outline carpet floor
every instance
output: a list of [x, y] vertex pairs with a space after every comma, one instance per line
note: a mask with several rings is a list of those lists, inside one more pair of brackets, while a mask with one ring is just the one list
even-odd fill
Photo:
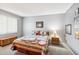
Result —
[[[72, 55], [72, 54], [67, 48], [60, 46], [58, 46], [50, 45], [48, 51], [47, 55]], [[13, 51], [9, 48], [11, 48], [11, 44], [3, 47], [0, 47], [0, 55], [25, 55], [25, 54], [15, 51]]]

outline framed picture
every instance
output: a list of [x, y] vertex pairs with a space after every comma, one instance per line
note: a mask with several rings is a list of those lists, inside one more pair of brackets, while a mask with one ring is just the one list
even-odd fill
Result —
[[66, 34], [72, 35], [70, 34], [72, 34], [72, 25], [71, 24], [67, 24], [66, 26], [65, 24], [65, 30]]
[[37, 21], [36, 24], [36, 28], [43, 28], [43, 21]]
[[79, 24], [79, 17], [74, 17], [74, 22], [75, 24]]

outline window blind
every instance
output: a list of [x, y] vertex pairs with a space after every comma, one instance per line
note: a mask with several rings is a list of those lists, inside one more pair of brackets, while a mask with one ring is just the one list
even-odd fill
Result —
[[1, 14], [0, 15], [0, 35], [12, 33], [16, 33], [17, 31], [17, 18], [5, 15]]

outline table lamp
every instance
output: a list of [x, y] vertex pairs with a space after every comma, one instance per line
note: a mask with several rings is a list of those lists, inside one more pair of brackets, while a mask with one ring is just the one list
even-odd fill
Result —
[[75, 32], [75, 35], [76, 39], [79, 39], [79, 32]]

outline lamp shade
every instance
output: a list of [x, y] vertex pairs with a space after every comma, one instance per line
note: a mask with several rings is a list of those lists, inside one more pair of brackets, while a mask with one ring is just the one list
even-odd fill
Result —
[[75, 36], [78, 40], [79, 38], [79, 32], [75, 32]]

